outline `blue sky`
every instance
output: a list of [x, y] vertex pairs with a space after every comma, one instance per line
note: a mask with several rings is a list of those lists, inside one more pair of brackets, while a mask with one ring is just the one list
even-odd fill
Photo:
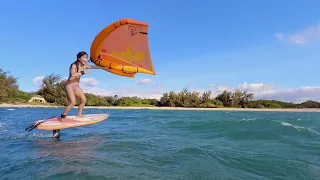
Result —
[[[248, 83], [247, 88], [270, 91], [276, 89], [281, 92], [288, 89], [302, 90], [298, 88], [309, 86], [317, 89], [320, 83], [318, 79], [320, 63], [319, 58], [320, 26], [320, 1], [313, 0], [305, 1], [278, 0], [260, 1], [253, 0], [235, 1], [226, 0], [222, 1], [206, 0], [198, 1], [174, 0], [153, 1], [145, 0], [140, 1], [122, 0], [115, 1], [93, 0], [68, 1], [62, 0], [44, 2], [39, 0], [25, 1], [10, 0], [1, 2], [0, 20], [1, 24], [0, 32], [0, 50], [1, 56], [0, 67], [19, 78], [20, 89], [30, 91], [38, 88], [33, 82], [34, 78], [48, 75], [52, 73], [59, 74], [63, 77], [68, 77], [68, 66], [75, 60], [77, 52], [84, 50], [88, 52], [95, 35], [112, 22], [124, 18], [130, 18], [149, 23], [149, 44], [152, 57], [157, 76], [139, 74], [133, 79], [119, 76], [100, 70], [92, 70], [91, 74], [84, 75], [88, 81], [93, 80], [99, 83], [94, 87], [83, 87], [89, 92], [109, 92], [126, 91], [127, 95], [143, 93], [158, 94], [167, 91], [174, 90], [178, 91], [187, 86], [192, 90], [208, 90], [213, 83], [215, 88], [227, 87], [232, 88], [239, 86], [244, 87], [244, 83]], [[144, 79], [151, 79], [145, 84], [135, 84]], [[300, 98], [309, 98], [305, 96]]]

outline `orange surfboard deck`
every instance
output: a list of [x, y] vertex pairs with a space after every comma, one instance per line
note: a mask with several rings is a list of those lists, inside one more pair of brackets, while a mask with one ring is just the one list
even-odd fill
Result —
[[109, 114], [87, 114], [82, 118], [81, 118], [74, 116], [66, 116], [66, 117], [63, 122], [59, 121], [62, 119], [59, 117], [57, 117], [36, 121], [41, 123], [37, 126], [38, 129], [43, 130], [57, 130], [69, 128], [73, 128], [78, 127], [85, 126], [97, 123], [103, 121], [109, 117]]

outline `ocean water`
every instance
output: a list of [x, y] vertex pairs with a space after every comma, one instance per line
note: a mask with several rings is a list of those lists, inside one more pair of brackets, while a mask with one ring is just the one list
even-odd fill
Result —
[[[181, 180], [192, 179], [241, 179], [260, 180], [274, 179], [289, 180], [302, 179], [307, 180], [320, 179], [320, 113], [284, 112], [252, 112], [218, 111], [192, 111], [148, 110], [87, 109], [83, 113], [109, 113], [110, 117], [101, 123], [84, 127], [62, 130], [60, 139], [51, 138], [52, 132], [35, 129], [27, 133], [23, 130], [35, 120], [58, 115], [63, 111], [58, 108], [0, 108], [0, 179], [73, 179], [122, 179], [148, 179], [177, 179]], [[75, 114], [77, 109], [73, 109], [70, 114]]]

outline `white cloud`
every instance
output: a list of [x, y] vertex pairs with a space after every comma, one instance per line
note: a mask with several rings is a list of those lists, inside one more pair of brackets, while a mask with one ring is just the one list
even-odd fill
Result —
[[117, 91], [108, 90], [99, 88], [82, 88], [85, 93], [91, 93], [96, 95], [105, 96], [112, 96], [117, 95]]
[[249, 84], [245, 82], [245, 83], [242, 84], [237, 86], [236, 89], [243, 91], [251, 91], [249, 92], [256, 91], [267, 90], [271, 90], [274, 86], [261, 83], [255, 83]]
[[42, 81], [44, 77], [42, 76], [37, 76], [39, 77], [35, 77], [33, 80], [33, 82], [36, 86], [41, 87], [43, 83]]
[[302, 102], [308, 100], [320, 101], [320, 86], [316, 87], [310, 87], [306, 86], [308, 87], [303, 87], [287, 89], [277, 89], [263, 90], [259, 92], [255, 92], [256, 99], [260, 99], [258, 98], [265, 99], [273, 99], [285, 101], [290, 102]]
[[313, 26], [292, 34], [285, 35], [284, 33], [276, 33], [275, 36], [277, 38], [283, 42], [287, 42], [296, 44], [301, 45], [305, 45], [310, 43], [313, 41], [319, 41], [320, 39], [320, 24], [316, 25], [318, 26]]
[[158, 83], [154, 84], [153, 86], [159, 89], [160, 88], [162, 88], [162, 85]]
[[215, 91], [220, 93], [226, 90], [227, 91], [233, 91], [233, 89], [229, 87], [225, 86], [219, 86], [215, 89], [217, 90]]
[[213, 84], [209, 84], [208, 87], [210, 88], [214, 88], [216, 86]]
[[139, 81], [136, 82], [136, 84], [147, 84], [152, 82], [152, 80], [150, 79], [144, 78], [146, 79], [143, 79]]
[[277, 38], [282, 41], [285, 42], [285, 35], [282, 33], [277, 33], [275, 34], [276, 38]]
[[245, 83], [238, 85], [235, 88], [231, 88], [226, 86], [218, 86], [213, 92], [213, 96], [217, 95], [225, 90], [230, 91], [240, 90], [241, 91], [246, 91], [249, 93], [253, 93], [254, 95], [254, 99], [261, 99], [278, 100], [297, 103], [302, 102], [308, 100], [320, 101], [320, 86], [310, 87], [310, 86], [294, 88], [285, 88], [281, 89], [276, 87], [272, 85], [261, 83], [255, 83], [247, 84], [249, 83]]
[[99, 82], [94, 78], [85, 78], [81, 79], [81, 82], [84, 83], [85, 86], [91, 87], [95, 87], [99, 85]]

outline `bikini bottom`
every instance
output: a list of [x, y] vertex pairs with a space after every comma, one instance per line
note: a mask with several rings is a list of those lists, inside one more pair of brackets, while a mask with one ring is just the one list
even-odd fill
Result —
[[73, 90], [75, 91], [75, 89], [79, 87], [79, 84], [70, 84], [66, 83], [65, 86], [65, 87], [69, 85], [70, 85]]

